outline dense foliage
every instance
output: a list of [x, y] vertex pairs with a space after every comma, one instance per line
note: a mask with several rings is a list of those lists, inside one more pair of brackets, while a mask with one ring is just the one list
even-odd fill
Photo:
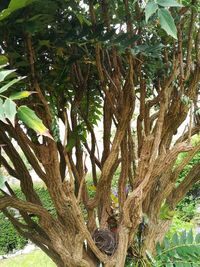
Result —
[[[16, 229], [14, 227], [8, 219], [4, 214], [0, 214], [0, 254], [5, 254], [13, 252], [13, 250], [18, 250], [24, 248], [24, 247], [28, 242], [28, 240], [20, 236]], [[52, 213], [54, 213], [52, 203], [49, 195], [47, 190], [44, 187], [40, 186], [36, 186], [36, 191], [40, 197], [45, 208], [46, 208]], [[24, 199], [24, 195], [21, 191], [21, 189], [15, 186], [14, 191], [18, 198], [23, 199]], [[21, 222], [23, 221], [21, 216], [14, 210], [12, 210], [12, 214], [13, 214], [19, 218]]]
[[[0, 74], [0, 150], [0, 161], [10, 175], [19, 180], [24, 199], [17, 197], [10, 185], [6, 183], [7, 191], [1, 190], [0, 207], [21, 235], [33, 241], [60, 267], [81, 267], [96, 266], [101, 262], [106, 267], [123, 267], [127, 254], [134, 259], [135, 247], [144, 259], [147, 250], [153, 253], [157, 242], [162, 240], [169, 227], [177, 205], [200, 178], [200, 165], [195, 156], [200, 148], [200, 141], [192, 143], [192, 137], [200, 131], [199, 92], [200, 70], [200, 30], [199, 25], [200, 3], [196, 0], [177, 1], [173, 0], [138, 1], [132, 0], [86, 0], [82, 1], [68, 0], [11, 0], [1, 2], [0, 25], [0, 62], [9, 64], [2, 68]], [[19, 152], [19, 147], [37, 175], [44, 182], [55, 209], [54, 214], [46, 208], [33, 184], [34, 180]], [[23, 224], [10, 213], [10, 207], [17, 209], [23, 219]], [[95, 233], [101, 233], [105, 243], [98, 242]], [[91, 170], [92, 182], [87, 183], [87, 170]], [[102, 128], [102, 138], [98, 138], [97, 125]], [[187, 152], [183, 158], [177, 163], [178, 154]], [[14, 68], [21, 79], [12, 76]], [[186, 172], [185, 168], [193, 159], [193, 163]], [[115, 177], [116, 169], [120, 175]]]
[[1, 224], [0, 231], [0, 255], [4, 255], [10, 253], [14, 250], [18, 250], [23, 248], [27, 243], [28, 241], [26, 240], [18, 234], [9, 220], [2, 214], [0, 214], [0, 226]]
[[200, 257], [199, 259], [200, 251], [200, 233], [195, 236], [191, 230], [187, 234], [184, 230], [181, 234], [174, 234], [173, 238], [170, 240], [166, 238], [164, 240], [162, 244], [162, 245], [157, 244], [157, 253], [156, 260], [152, 266], [166, 266], [171, 265], [180, 266], [180, 265], [185, 267], [188, 266], [199, 266], [200, 262]]

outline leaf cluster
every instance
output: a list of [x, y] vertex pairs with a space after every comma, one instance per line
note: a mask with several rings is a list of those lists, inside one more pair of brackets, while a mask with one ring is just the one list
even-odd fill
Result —
[[12, 125], [15, 125], [15, 117], [17, 113], [18, 118], [22, 121], [30, 128], [34, 130], [38, 133], [42, 135], [49, 135], [48, 130], [44, 125], [43, 123], [35, 113], [35, 112], [26, 106], [24, 105], [17, 106], [15, 102], [16, 100], [20, 100], [28, 97], [34, 92], [23, 90], [17, 92], [11, 93], [8, 96], [4, 94], [10, 87], [14, 85], [26, 77], [20, 77], [12, 79], [9, 82], [5, 79], [15, 72], [15, 70], [11, 70], [1, 69], [6, 67], [5, 66], [4, 64], [0, 69], [0, 83], [4, 82], [5, 83], [0, 89], [0, 121], [1, 121], [7, 124], [9, 120]]
[[179, 234], [175, 233], [172, 238], [173, 239], [165, 238], [162, 244], [157, 244], [156, 250], [157, 254], [155, 258], [152, 262], [153, 266], [185, 266], [199, 266], [200, 262], [200, 234], [194, 235], [191, 229], [189, 232], [183, 231], [183, 232]]

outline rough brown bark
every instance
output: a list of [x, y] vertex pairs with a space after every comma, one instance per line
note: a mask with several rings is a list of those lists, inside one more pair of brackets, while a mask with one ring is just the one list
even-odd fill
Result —
[[[159, 215], [164, 200], [173, 209], [195, 182], [199, 181], [200, 165], [195, 165], [177, 188], [175, 184], [180, 173], [200, 149], [200, 144], [190, 145], [190, 138], [200, 130], [197, 117], [196, 125], [192, 125], [192, 112], [189, 127], [174, 143], [174, 138], [178, 129], [186, 119], [192, 107], [183, 103], [182, 96], [187, 96], [198, 107], [198, 86], [200, 79], [200, 30], [196, 28], [195, 19], [197, 15], [193, 9], [189, 15], [189, 25], [187, 31], [187, 48], [183, 48], [184, 16], [185, 12], [189, 12], [188, 8], [179, 10], [181, 17], [178, 26], [178, 41], [172, 44], [169, 50], [167, 46], [161, 51], [164, 67], [164, 73], [155, 73], [155, 79], [150, 82], [144, 70], [149, 58], [141, 54], [134, 56], [130, 49], [142, 44], [142, 40], [132, 41], [122, 54], [115, 43], [105, 47], [101, 41], [81, 46], [82, 59], [73, 59], [73, 63], [69, 63], [65, 88], [70, 85], [69, 93], [67, 87], [55, 100], [58, 119], [64, 123], [65, 129], [64, 142], [51, 140], [31, 132], [16, 119], [15, 127], [0, 122], [0, 144], [4, 153], [0, 154], [1, 163], [11, 175], [20, 181], [20, 185], [27, 201], [22, 201], [16, 197], [11, 187], [7, 184], [9, 194], [3, 191], [0, 197], [0, 208], [13, 224], [19, 233], [33, 241], [60, 267], [83, 267], [96, 266], [101, 261], [105, 267], [124, 267], [128, 247], [133, 245], [144, 213], [149, 217], [149, 223], [144, 232], [143, 254], [146, 249], [153, 253], [157, 241], [161, 241], [170, 224], [170, 220], [160, 220]], [[50, 106], [49, 95], [53, 94], [53, 90], [47, 91], [51, 84], [44, 85], [37, 64], [39, 55], [34, 43], [34, 35], [23, 32], [24, 53], [27, 57], [28, 70], [27, 74], [32, 88], [38, 93], [33, 98], [35, 102], [32, 107], [51, 131], [54, 115]], [[100, 250], [93, 240], [93, 234], [98, 224], [103, 228], [109, 228], [108, 219], [113, 208], [118, 213], [116, 235], [119, 243], [113, 256], [108, 255]], [[95, 130], [88, 116], [90, 102], [88, 93], [94, 89], [99, 92], [103, 105], [103, 150], [102, 155], [97, 155], [98, 147]], [[40, 199], [34, 189], [32, 178], [19, 154], [18, 148], [13, 145], [10, 138], [16, 141], [34, 170], [45, 184], [52, 201], [57, 216], [54, 216], [44, 208]], [[111, 30], [110, 3], [106, 0], [101, 1], [101, 9], [104, 13], [98, 14], [96, 1], [89, 0], [87, 19], [91, 21], [91, 32], [95, 34], [100, 19], [102, 19], [105, 33], [109, 35]], [[126, 25], [126, 33], [131, 38], [142, 33], [141, 25], [136, 30], [133, 26], [133, 18], [142, 21], [143, 17], [139, 1], [135, 6], [135, 17], [133, 17], [132, 8], [128, 0], [124, 0], [122, 6], [124, 13], [124, 20], [121, 26]], [[92, 169], [93, 198], [89, 196], [86, 172], [85, 153], [90, 158]], [[73, 42], [62, 48], [67, 58], [79, 54], [79, 46]], [[117, 168], [120, 173], [116, 179], [118, 194], [118, 203], [112, 204], [112, 184]], [[83, 141], [76, 131], [81, 122], [87, 130], [91, 141]], [[10, 207], [18, 209], [24, 220], [23, 224], [13, 217], [9, 210]], [[175, 166], [177, 156], [184, 151], [189, 153], [179, 166]], [[75, 145], [71, 150], [65, 147], [75, 133]], [[37, 224], [32, 220], [30, 214], [34, 214], [39, 220]], [[81, 105], [86, 102], [88, 105], [86, 113]], [[87, 60], [89, 47], [92, 59]], [[162, 42], [166, 43], [165, 37], [160, 37]], [[53, 68], [49, 62], [47, 69]], [[2, 43], [6, 53], [7, 47]], [[136, 125], [132, 123], [135, 119]]]

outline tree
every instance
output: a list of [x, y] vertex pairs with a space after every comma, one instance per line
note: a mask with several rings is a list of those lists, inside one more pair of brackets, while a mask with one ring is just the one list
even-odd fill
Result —
[[[1, 122], [0, 137], [1, 149], [8, 155], [11, 165], [1, 153], [1, 164], [7, 169], [8, 173], [20, 181], [21, 189], [25, 196], [25, 200], [18, 199], [7, 182], [9, 194], [3, 191], [0, 200], [0, 208], [13, 224], [20, 234], [33, 241], [60, 267], [96, 266], [99, 260], [107, 267], [124, 267], [127, 251], [131, 252], [131, 247], [139, 242], [140, 252], [145, 255], [146, 250], [153, 252], [157, 241], [161, 241], [170, 225], [172, 216], [160, 217], [161, 213], [170, 214], [187, 192], [200, 178], [200, 163], [195, 164], [184, 179], [177, 186], [176, 182], [180, 173], [200, 149], [200, 144], [191, 145], [191, 138], [200, 130], [199, 117], [200, 46], [199, 12], [200, 6], [198, 1], [182, 1], [182, 5], [173, 0], [151, 2], [126, 0], [78, 1], [69, 0], [23, 1], [11, 0], [4, 3], [3, 10], [0, 17], [1, 53], [8, 59], [9, 67], [17, 69], [18, 74], [27, 78], [12, 86], [9, 90], [13, 92], [32, 91], [37, 92], [26, 98], [16, 100], [17, 106], [14, 126], [7, 121]], [[16, 141], [34, 170], [45, 184], [52, 200], [56, 212], [55, 216], [43, 207], [42, 203], [35, 191], [32, 178], [12, 141]], [[93, 234], [97, 226], [97, 219], [101, 228], [111, 227], [111, 231], [96, 231], [100, 236], [103, 232], [106, 242], [109, 238], [116, 244], [111, 252], [100, 249]], [[36, 131], [33, 116], [39, 117], [50, 131], [51, 137], [39, 135]], [[103, 122], [103, 152], [99, 156], [95, 127], [102, 118]], [[94, 196], [88, 194], [86, 155], [91, 159]], [[117, 169], [120, 175], [116, 180], [118, 206], [113, 208], [113, 180]], [[19, 210], [24, 222], [19, 222], [9, 211], [9, 207]], [[179, 165], [174, 165], [180, 152], [188, 152], [186, 156]], [[19, 106], [29, 107], [35, 114], [19, 113]], [[181, 134], [177, 133], [181, 126], [189, 124]], [[142, 219], [148, 217], [148, 224], [143, 228]], [[65, 127], [65, 133], [58, 131], [62, 122]], [[113, 233], [112, 221], [117, 229], [117, 233]], [[29, 214], [34, 214], [39, 220], [33, 220]], [[118, 217], [113, 216], [118, 212]]]

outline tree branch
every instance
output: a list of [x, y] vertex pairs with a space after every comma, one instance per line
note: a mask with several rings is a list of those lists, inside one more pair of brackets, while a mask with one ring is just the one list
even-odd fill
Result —
[[195, 24], [195, 19], [197, 15], [195, 11], [194, 12], [194, 8], [191, 8], [191, 15], [189, 28], [188, 33], [187, 50], [186, 62], [185, 67], [185, 73], [184, 77], [186, 81], [187, 80], [189, 76], [191, 68], [192, 55], [191, 52], [192, 54], [193, 42], [193, 37], [192, 37]]
[[192, 187], [197, 181], [200, 181], [200, 164], [198, 163], [193, 167], [185, 178], [179, 185], [178, 187], [173, 189], [173, 190], [167, 199], [167, 203], [169, 203], [172, 208], [175, 208], [178, 203]]

